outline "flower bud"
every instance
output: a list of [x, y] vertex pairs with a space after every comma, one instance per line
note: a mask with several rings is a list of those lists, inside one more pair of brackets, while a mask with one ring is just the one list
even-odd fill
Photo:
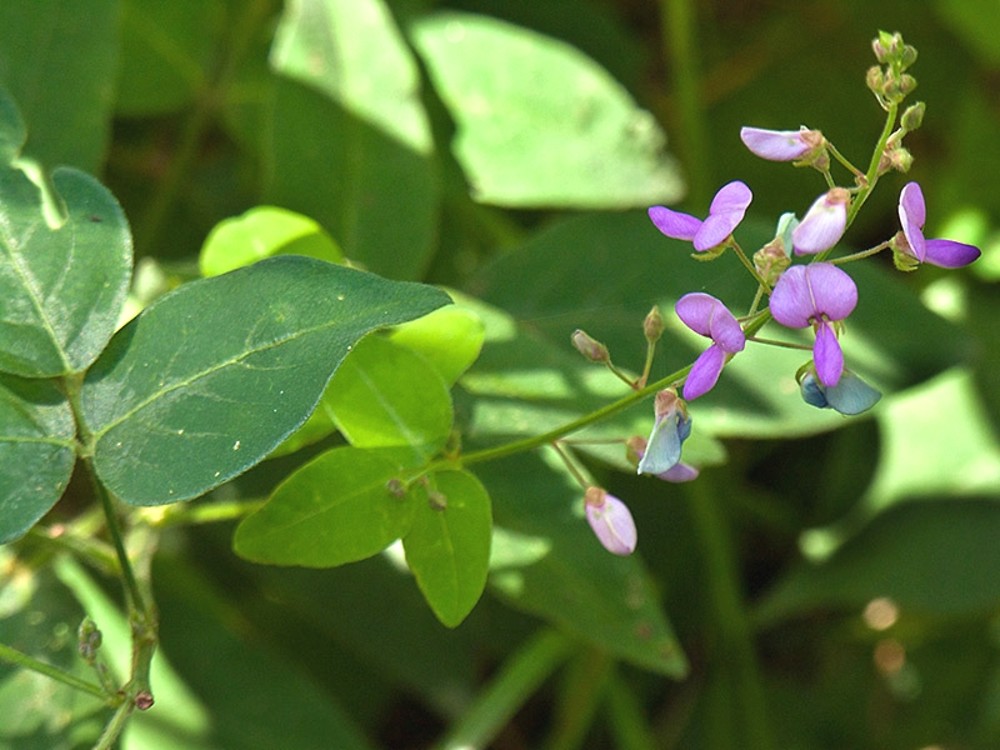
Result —
[[585, 511], [588, 522], [601, 544], [609, 551], [617, 555], [629, 555], [634, 551], [637, 540], [637, 532], [631, 513], [622, 501], [599, 487], [591, 486], [585, 492]]
[[885, 77], [881, 68], [877, 66], [871, 66], [866, 73], [866, 86], [878, 97], [882, 96], [885, 84]]
[[782, 237], [778, 236], [764, 246], [754, 254], [753, 259], [755, 268], [760, 275], [772, 287], [784, 270], [788, 268], [791, 263], [788, 250]]
[[897, 145], [889, 148], [884, 152], [880, 160], [879, 169], [879, 174], [883, 174], [889, 171], [894, 170], [904, 173], [908, 172], [913, 162], [914, 158], [910, 152], [905, 148]]
[[891, 63], [899, 54], [903, 46], [903, 41], [901, 35], [897, 32], [892, 33], [879, 31], [879, 36], [872, 41], [872, 46], [875, 56], [879, 63], [884, 64]]
[[909, 132], [917, 129], [921, 126], [926, 107], [924, 102], [917, 102], [906, 109], [901, 117], [901, 126], [905, 131]]
[[571, 339], [574, 346], [581, 354], [589, 360], [596, 363], [608, 363], [610, 360], [609, 352], [606, 346], [594, 339], [581, 329], [578, 329], [572, 334]]
[[664, 321], [661, 313], [658, 307], [654, 305], [644, 320], [643, 325], [644, 335], [648, 343], [653, 344], [657, 342], [661, 337], [664, 330]]

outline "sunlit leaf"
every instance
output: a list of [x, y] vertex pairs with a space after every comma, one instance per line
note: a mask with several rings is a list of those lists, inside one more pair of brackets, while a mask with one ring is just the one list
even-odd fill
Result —
[[651, 114], [638, 108], [626, 90], [590, 58], [563, 42], [486, 16], [443, 12], [426, 18], [415, 25], [414, 39], [438, 90], [459, 127], [453, 148], [479, 201], [511, 206], [566, 206], [584, 208], [622, 208], [676, 200], [684, 190], [674, 163], [664, 152], [665, 136]]
[[158, 300], [117, 334], [97, 364], [88, 372], [83, 391], [83, 410], [95, 442], [95, 464], [100, 477], [119, 497], [135, 505], [154, 505], [192, 498], [230, 479], [261, 460], [305, 420], [318, 401], [327, 382], [351, 347], [369, 331], [418, 316], [449, 301], [445, 293], [425, 285], [388, 281], [377, 276], [299, 256], [279, 256], [219, 277], [189, 283]]
[[471, 309], [453, 305], [435, 311], [427, 315], [393, 328], [389, 335], [390, 340], [420, 353], [434, 366], [449, 385], [453, 385], [478, 357], [484, 340], [484, 326], [478, 315]]
[[436, 472], [430, 479], [428, 491], [434, 493], [426, 503], [420, 503], [415, 510], [412, 527], [403, 540], [407, 561], [427, 602], [443, 624], [453, 628], [462, 622], [478, 601], [486, 584], [489, 560], [492, 522], [490, 499], [485, 489], [473, 474], [460, 471]]

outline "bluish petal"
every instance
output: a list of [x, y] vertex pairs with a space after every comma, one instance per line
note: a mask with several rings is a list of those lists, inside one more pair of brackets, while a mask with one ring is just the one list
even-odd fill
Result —
[[817, 328], [816, 339], [813, 350], [815, 367], [820, 382], [829, 389], [839, 383], [844, 367], [844, 361], [843, 354], [835, 333], [829, 323], [824, 322]]
[[750, 151], [756, 155], [767, 160], [784, 162], [796, 160], [809, 151], [812, 146], [803, 138], [802, 131], [783, 131], [769, 130], [750, 127], [742, 127], [740, 133], [740, 138]]
[[954, 241], [943, 239], [934, 239], [925, 241], [925, 256], [922, 261], [941, 267], [951, 269], [963, 267], [973, 262], [980, 257], [981, 251], [977, 247]]
[[634, 551], [637, 541], [637, 532], [633, 518], [626, 505], [619, 499], [598, 488], [592, 487], [587, 490], [585, 509], [588, 522], [601, 544], [609, 551], [617, 555], [629, 555]]
[[818, 381], [813, 373], [809, 372], [803, 378], [800, 382], [800, 392], [804, 401], [808, 404], [818, 408], [829, 408], [829, 403], [826, 397], [826, 389]]
[[683, 399], [692, 400], [710, 391], [717, 382], [724, 366], [726, 353], [717, 345], [713, 344], [696, 359], [686, 379], [683, 389]]
[[671, 238], [689, 241], [693, 240], [698, 231], [701, 227], [702, 221], [696, 217], [660, 206], [654, 206], [648, 209], [648, 214], [651, 220], [660, 232]]
[[826, 389], [826, 398], [830, 406], [840, 413], [851, 416], [859, 414], [873, 407], [880, 399], [882, 394], [876, 389], [869, 385], [858, 376], [850, 371], [845, 371], [837, 385]]

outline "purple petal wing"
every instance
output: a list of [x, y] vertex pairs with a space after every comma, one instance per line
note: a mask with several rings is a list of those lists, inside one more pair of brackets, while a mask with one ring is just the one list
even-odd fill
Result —
[[720, 245], [728, 238], [743, 219], [747, 208], [752, 200], [752, 193], [746, 185], [739, 181], [733, 181], [720, 189], [714, 198], [710, 207], [709, 217], [704, 221], [693, 239], [694, 246], [697, 251], [704, 251]]
[[910, 182], [901, 190], [898, 211], [902, 230], [914, 256], [921, 262], [925, 262], [926, 254], [925, 238], [922, 231], [926, 217], [926, 209], [922, 191], [918, 183]]
[[925, 240], [925, 254], [923, 261], [940, 267], [952, 269], [963, 267], [973, 262], [980, 257], [981, 251], [977, 247], [954, 241], [942, 239]]
[[742, 141], [752, 153], [764, 159], [783, 162], [788, 161], [793, 161], [804, 155], [812, 147], [802, 138], [801, 131], [779, 131], [747, 127], [742, 127], [740, 133], [740, 137]]
[[815, 254], [833, 247], [843, 235], [846, 229], [847, 203], [840, 201], [829, 201], [829, 193], [816, 200], [807, 212], [802, 221], [792, 233], [793, 246], [796, 254]]
[[667, 471], [657, 475], [658, 478], [669, 482], [678, 483], [691, 481], [697, 478], [700, 473], [698, 469], [683, 462], [680, 462]]
[[692, 330], [704, 336], [711, 336], [711, 322], [719, 306], [725, 309], [723, 303], [711, 295], [704, 293], [689, 293], [680, 298], [675, 305], [675, 311], [680, 319]]
[[617, 555], [628, 555], [634, 551], [637, 541], [637, 531], [632, 516], [626, 505], [618, 498], [609, 494], [605, 494], [603, 503], [599, 505], [586, 504], [586, 513], [589, 524], [600, 542], [607, 550]]
[[838, 384], [844, 369], [844, 361], [843, 354], [835, 333], [829, 323], [825, 322], [818, 327], [813, 351], [816, 370], [819, 381], [828, 388], [832, 388]]
[[693, 240], [696, 234], [701, 227], [703, 222], [695, 217], [687, 214], [671, 210], [662, 206], [654, 206], [648, 209], [648, 214], [651, 220], [660, 232], [671, 238], [689, 241]]
[[728, 213], [738, 213], [742, 217], [753, 198], [752, 192], [746, 184], [741, 181], [736, 180], [725, 185], [717, 192], [710, 206], [709, 215]]
[[725, 361], [725, 353], [718, 345], [713, 344], [700, 355], [693, 364], [685, 382], [683, 390], [683, 399], [688, 400], [693, 400], [706, 393], [714, 387], [720, 377]]
[[815, 307], [806, 277], [806, 266], [796, 265], [787, 269], [779, 279], [771, 295], [769, 305], [773, 317], [779, 324], [792, 328], [803, 328], [809, 326], [809, 318], [815, 315]]
[[857, 287], [849, 275], [838, 267], [828, 263], [815, 263], [805, 267], [805, 274], [816, 313], [825, 315], [829, 320], [841, 320], [849, 316], [856, 306], [858, 299]]
[[710, 322], [710, 336], [726, 353], [735, 353], [741, 351], [745, 348], [746, 337], [739, 323], [729, 310], [720, 302], [719, 307]]

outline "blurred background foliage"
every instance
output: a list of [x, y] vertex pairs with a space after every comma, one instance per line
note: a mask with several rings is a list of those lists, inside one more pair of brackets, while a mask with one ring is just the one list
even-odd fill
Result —
[[[641, 208], [661, 201], [700, 214], [719, 185], [740, 178], [755, 190], [745, 234], [762, 243], [781, 211], [803, 212], [822, 187], [816, 173], [757, 160], [738, 141], [739, 126], [820, 128], [851, 160], [865, 165], [883, 123], [863, 80], [876, 30], [898, 30], [919, 52], [916, 97], [929, 105], [922, 128], [906, 138], [929, 205], [928, 233], [979, 244], [983, 258], [966, 271], [893, 274], [886, 262], [858, 272], [862, 302], [846, 333], [848, 358], [887, 392], [870, 416], [850, 420], [809, 409], [786, 387], [797, 356], [741, 355], [715, 393], [696, 404], [689, 456], [706, 467], [697, 483], [674, 487], [628, 475], [620, 458], [601, 448], [579, 454], [590, 472], [632, 507], [641, 534], [637, 560], [619, 561], [597, 549], [574, 514], [579, 494], [542, 456], [522, 456], [477, 470], [492, 495], [498, 525], [490, 589], [466, 622], [453, 631], [440, 626], [389, 555], [328, 572], [250, 566], [230, 553], [231, 524], [173, 524], [169, 513], [149, 520], [162, 533], [153, 571], [163, 623], [156, 709], [138, 718], [123, 744], [131, 748], [399, 748], [485, 746], [500, 748], [992, 748], [1000, 746], [1000, 307], [1000, 4], [995, 0], [859, 1], [503, 0], [321, 2], [317, 0], [8, 0], [0, 5], [0, 80], [18, 102], [28, 126], [27, 155], [47, 165], [70, 164], [95, 173], [116, 194], [132, 223], [137, 255], [136, 304], [197, 275], [198, 253], [215, 224], [264, 203], [310, 216], [353, 261], [388, 277], [442, 283], [462, 293], [487, 324], [487, 346], [455, 393], [458, 418], [470, 446], [542, 430], [615, 397], [567, 345], [572, 329], [583, 326], [627, 366], [642, 361], [641, 319], [650, 306], [702, 288], [743, 305], [735, 263], [693, 264], [686, 248], [651, 231]], [[114, 651], [116, 607], [102, 582], [32, 538], [0, 554], [0, 638], [71, 666], [74, 631], [84, 610], [97, 619]], [[87, 747], [101, 727], [95, 706], [39, 677], [0, 668], [0, 748]], [[845, 240], [862, 249], [893, 235], [900, 176], [888, 175]], [[308, 449], [266, 463], [216, 496], [260, 496], [312, 453]], [[646, 408], [624, 415], [605, 432], [645, 431], [651, 415]], [[658, 371], [687, 362], [699, 344], [668, 345]], [[73, 517], [72, 493], [57, 512]]]

